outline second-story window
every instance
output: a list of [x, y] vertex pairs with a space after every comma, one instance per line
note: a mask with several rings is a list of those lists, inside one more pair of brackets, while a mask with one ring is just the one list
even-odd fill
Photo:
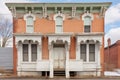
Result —
[[26, 23], [26, 31], [27, 33], [31, 33], [34, 32], [34, 21], [32, 16], [27, 16]]
[[59, 16], [57, 16], [55, 22], [56, 26], [55, 31], [56, 33], [60, 33], [63, 32], [63, 17]]
[[26, 33], [33, 33], [34, 31], [34, 22], [36, 18], [34, 14], [31, 13], [31, 11], [28, 11], [30, 12], [24, 15], [24, 19], [26, 23]]
[[84, 19], [84, 32], [90, 32], [91, 30], [91, 17], [89, 16], [85, 16]]

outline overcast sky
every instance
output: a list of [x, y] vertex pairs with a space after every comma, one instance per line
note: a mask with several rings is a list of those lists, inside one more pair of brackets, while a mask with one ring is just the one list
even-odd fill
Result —
[[7, 18], [9, 16], [10, 19], [11, 17], [10, 18], [11, 14], [9, 10], [7, 8], [4, 3], [7, 2], [48, 2], [46, 3], [51, 2], [112, 2], [112, 4], [108, 10], [106, 11], [105, 18], [105, 45], [108, 43], [106, 42], [108, 38], [111, 38], [112, 43], [114, 43], [118, 40], [120, 40], [120, 0], [0, 0], [0, 15], [6, 15]]

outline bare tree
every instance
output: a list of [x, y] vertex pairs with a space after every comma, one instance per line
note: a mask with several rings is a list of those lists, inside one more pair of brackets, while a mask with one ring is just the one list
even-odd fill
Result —
[[10, 19], [3, 17], [2, 17], [0, 21], [0, 35], [2, 42], [1, 43], [1, 47], [6, 47], [7, 43], [8, 40], [12, 38], [12, 23]]

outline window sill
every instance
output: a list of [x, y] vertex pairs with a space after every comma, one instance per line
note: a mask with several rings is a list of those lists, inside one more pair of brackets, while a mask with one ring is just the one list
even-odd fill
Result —
[[87, 64], [97, 64], [97, 62], [83, 62], [84, 65], [84, 63]]
[[36, 64], [38, 62], [20, 62], [23, 64]]

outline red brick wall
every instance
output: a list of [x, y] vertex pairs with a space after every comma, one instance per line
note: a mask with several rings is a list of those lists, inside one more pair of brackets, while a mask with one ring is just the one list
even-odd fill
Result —
[[[36, 17], [36, 19], [34, 23], [34, 30], [35, 32], [48, 33], [55, 33], [55, 21], [54, 20], [42, 19]], [[66, 32], [72, 32], [77, 33], [85, 31], [84, 30], [84, 24], [83, 23], [85, 22], [82, 21], [82, 17], [80, 17], [80, 20], [76, 19], [65, 19], [63, 23], [63, 31]], [[94, 14], [94, 18], [92, 22], [92, 27], [91, 28], [92, 32], [104, 32], [104, 18], [99, 18], [99, 16], [98, 18], [99, 14]], [[24, 19], [18, 19], [15, 23], [16, 26], [14, 26], [15, 32], [15, 33], [19, 33], [27, 31], [26, 30], [26, 26], [25, 28], [26, 24], [26, 23]]]
[[[14, 74], [17, 74], [17, 49], [15, 43], [15, 37], [13, 37], [13, 70]], [[13, 25], [15, 28], [18, 23], [16, 19], [14, 17], [13, 20]], [[13, 29], [13, 33], [15, 33], [16, 32], [14, 27]]]
[[120, 68], [120, 39], [118, 42], [117, 40], [118, 50], [118, 68]]
[[120, 42], [116, 42], [116, 43], [112, 45], [108, 48], [105, 48], [105, 53], [104, 51], [105, 57], [105, 63], [106, 67], [105, 65], [106, 70], [112, 70], [116, 68], [120, 68], [120, 58], [119, 60], [120, 56]]
[[70, 59], [76, 59], [76, 53], [75, 55], [76, 51], [76, 40], [74, 36], [72, 37], [71, 37], [70, 50], [70, 56], [69, 54]]
[[48, 37], [43, 37], [42, 40], [42, 59], [49, 59], [49, 55], [48, 46]]

